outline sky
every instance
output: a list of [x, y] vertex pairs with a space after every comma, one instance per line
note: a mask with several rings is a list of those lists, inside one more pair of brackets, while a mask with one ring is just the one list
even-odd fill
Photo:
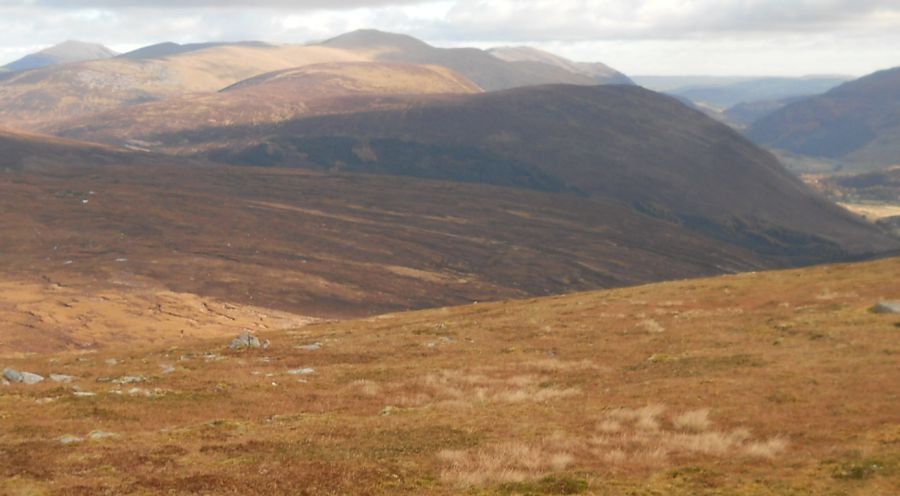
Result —
[[364, 27], [413, 35], [437, 46], [535, 46], [576, 60], [604, 62], [630, 75], [740, 75], [745, 76], [835, 74], [857, 76], [900, 65], [900, 0], [436, 0], [57, 0], [0, 0], [0, 65], [59, 42], [71, 39], [101, 43], [121, 52], [162, 41], [182, 42], [256, 40], [280, 43], [300, 43], [319, 40]]

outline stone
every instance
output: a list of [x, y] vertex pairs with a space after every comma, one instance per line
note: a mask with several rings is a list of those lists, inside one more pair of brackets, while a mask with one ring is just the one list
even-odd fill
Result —
[[49, 377], [52, 381], [60, 383], [69, 383], [73, 381], [74, 377], [70, 375], [58, 374], [50, 374]]
[[74, 391], [73, 394], [76, 397], [80, 398], [89, 397], [93, 397], [97, 395], [95, 392], [85, 391]]
[[116, 384], [132, 384], [146, 382], [146, 378], [142, 376], [123, 376], [115, 380], [111, 381]]
[[88, 439], [95, 441], [118, 437], [118, 435], [114, 433], [99, 430], [95, 430], [88, 434]]
[[900, 314], [900, 302], [878, 302], [872, 309], [873, 312], [881, 314]]
[[117, 365], [119, 363], [117, 359], [113, 358], [109, 358], [104, 361], [104, 363], [108, 365], [113, 366]]
[[263, 347], [263, 343], [259, 339], [259, 338], [251, 334], [245, 332], [233, 339], [228, 348], [234, 350], [247, 349], [258, 349]]
[[23, 378], [22, 374], [20, 372], [10, 368], [6, 368], [3, 372], [3, 377], [7, 380], [13, 383], [22, 382]]
[[162, 364], [161, 366], [160, 364], [161, 370], [161, 374], [163, 375], [167, 375], [175, 372], [176, 368], [172, 365]]
[[33, 385], [43, 381], [45, 377], [31, 373], [18, 371], [7, 367], [3, 372], [3, 377], [12, 383], [23, 383], [29, 385]]
[[299, 368], [297, 369], [293, 369], [286, 371], [290, 375], [307, 375], [315, 373], [313, 368]]
[[295, 347], [297, 349], [307, 351], [315, 351], [321, 349], [323, 343], [317, 342], [309, 344], [305, 345], [299, 345]]
[[72, 435], [64, 435], [60, 437], [59, 436], [58, 440], [60, 444], [67, 445], [80, 443], [84, 441], [83, 438]]

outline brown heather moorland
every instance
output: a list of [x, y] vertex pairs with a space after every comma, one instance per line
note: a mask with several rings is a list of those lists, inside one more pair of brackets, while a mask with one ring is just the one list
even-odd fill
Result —
[[[219, 309], [222, 302], [248, 308], [244, 315], [257, 315], [259, 306], [304, 317], [337, 318], [368, 316], [385, 312], [543, 295], [785, 266], [786, 260], [761, 256], [741, 248], [701, 236], [610, 202], [509, 188], [353, 174], [323, 174], [297, 170], [199, 166], [82, 167], [66, 161], [64, 167], [14, 170], [0, 174], [0, 283], [29, 287], [27, 299], [41, 304], [11, 303], [0, 306], [0, 319], [6, 322], [0, 351], [57, 351], [135, 341], [180, 339], [181, 334], [207, 336], [234, 332], [233, 326], [220, 326], [206, 315], [163, 322], [159, 306], [181, 316], [202, 302]], [[97, 299], [113, 294], [128, 307], [136, 325], [117, 319], [95, 318]], [[94, 326], [107, 327], [122, 323], [128, 329], [105, 336]]]
[[227, 339], [186, 339], [173, 347], [133, 347], [3, 359], [3, 365], [46, 375], [54, 373], [72, 376], [70, 383], [0, 386], [0, 491], [7, 494], [471, 494], [722, 495], [895, 495], [900, 491], [900, 347], [900, 316], [871, 312], [873, 302], [900, 298], [900, 258], [872, 262], [693, 280], [530, 300], [479, 304], [312, 325], [260, 335], [271, 342], [269, 349], [231, 351]]

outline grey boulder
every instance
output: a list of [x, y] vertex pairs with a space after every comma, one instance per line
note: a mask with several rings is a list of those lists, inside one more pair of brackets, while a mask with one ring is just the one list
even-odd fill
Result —
[[37, 384], [43, 381], [45, 378], [39, 375], [27, 372], [21, 372], [7, 367], [3, 372], [3, 377], [11, 383], [23, 383], [29, 385]]
[[246, 349], [258, 349], [262, 348], [264, 349], [268, 348], [268, 341], [263, 342], [257, 337], [249, 333], [245, 332], [233, 339], [228, 348], [233, 350]]
[[879, 302], [872, 308], [873, 312], [881, 314], [900, 314], [900, 302]]

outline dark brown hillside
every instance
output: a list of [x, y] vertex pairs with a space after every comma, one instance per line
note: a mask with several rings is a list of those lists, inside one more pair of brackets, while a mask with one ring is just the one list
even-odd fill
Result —
[[582, 87], [561, 85], [519, 89], [479, 95], [411, 98], [408, 108], [291, 120], [274, 126], [217, 128], [153, 139], [180, 139], [194, 143], [231, 143], [209, 156], [242, 164], [300, 166], [328, 170], [382, 173], [573, 192], [594, 198], [610, 199], [632, 206], [642, 212], [769, 255], [789, 256], [804, 260], [883, 250], [894, 245], [867, 225], [809, 190], [774, 158], [726, 126], [669, 98], [637, 87], [611, 86]]
[[73, 285], [109, 286], [123, 291], [153, 287], [316, 316], [346, 316], [529, 295], [553, 294], [589, 288], [614, 287], [650, 281], [755, 269], [782, 264], [642, 215], [612, 203], [525, 190], [370, 175], [328, 175], [294, 170], [223, 167], [87, 167], [69, 164], [37, 173], [17, 172], [0, 175], [1, 273], [15, 278]]

